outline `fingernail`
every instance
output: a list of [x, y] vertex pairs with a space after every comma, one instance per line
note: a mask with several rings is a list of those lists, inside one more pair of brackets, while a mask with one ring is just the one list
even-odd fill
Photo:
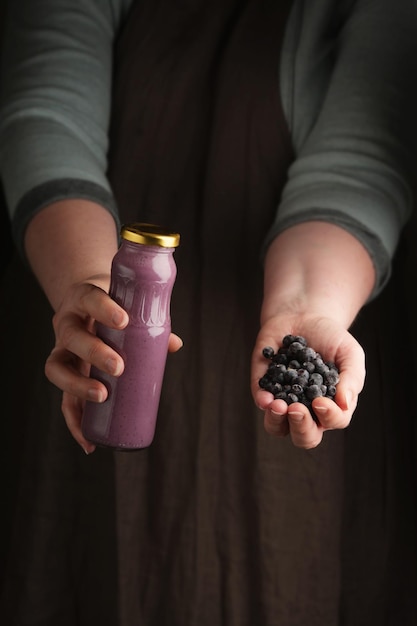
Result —
[[353, 393], [351, 390], [347, 390], [345, 396], [346, 408], [349, 409], [353, 401]]
[[289, 416], [293, 421], [300, 422], [304, 419], [304, 414], [299, 412], [296, 412], [288, 411], [288, 414]]
[[104, 396], [102, 391], [94, 388], [95, 389], [89, 389], [87, 393], [88, 399], [94, 402], [103, 402], [104, 400]]
[[123, 322], [125, 318], [125, 316], [123, 312], [119, 310], [118, 310], [114, 312], [112, 316], [112, 322], [117, 326], [121, 325]]
[[318, 406], [314, 405], [314, 412], [316, 412], [324, 416], [328, 413], [328, 408], [325, 406]]
[[87, 456], [91, 455], [96, 449], [96, 445], [91, 443], [89, 444], [80, 444], [84, 452]]
[[106, 368], [108, 372], [112, 375], [117, 375], [121, 373], [122, 369], [122, 367], [120, 363], [117, 359], [110, 357], [106, 362]]
[[271, 414], [275, 417], [279, 418], [283, 418], [284, 416], [284, 414], [278, 413], [274, 411], [271, 408]]

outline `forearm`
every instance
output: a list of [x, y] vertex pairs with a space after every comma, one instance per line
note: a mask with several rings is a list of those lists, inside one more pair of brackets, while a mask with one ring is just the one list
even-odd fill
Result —
[[335, 225], [317, 221], [303, 223], [283, 231], [269, 246], [265, 260], [264, 299], [261, 316], [262, 325], [273, 316], [287, 314], [293, 315], [295, 319], [304, 314], [330, 317], [348, 329], [373, 290], [375, 279], [375, 271], [371, 258], [361, 243], [345, 230]]
[[1, 60], [3, 69], [0, 99], [0, 170], [17, 249], [23, 254], [24, 243], [23, 238], [27, 223], [32, 220], [40, 208], [63, 199], [78, 198], [94, 201], [109, 209], [117, 220], [117, 210], [110, 186], [106, 177], [108, 141], [108, 129], [111, 101], [113, 50], [114, 39], [130, 5], [132, 0], [42, 0], [35, 3], [30, 0], [17, 0], [8, 6]]
[[54, 310], [58, 308], [69, 286], [81, 282], [91, 282], [108, 291], [112, 258], [118, 249], [118, 235], [115, 222], [111, 214], [98, 204], [84, 200], [64, 200], [52, 204], [37, 213], [27, 227], [25, 238], [26, 255], [32, 269]]
[[[417, 41], [415, 36], [416, 4], [413, 0], [393, 4], [390, 0], [359, 0], [354, 3], [321, 2], [295, 3], [286, 32], [286, 41], [281, 59], [281, 90], [284, 109], [289, 124], [296, 159], [289, 170], [287, 183], [282, 193], [276, 219], [267, 238], [268, 244], [282, 231], [303, 221], [318, 219], [338, 225], [348, 230], [363, 243], [372, 257], [377, 272], [373, 298], [381, 291], [389, 279], [392, 259], [402, 230], [413, 209], [414, 202], [415, 174], [417, 91], [410, 87], [410, 79], [417, 71]], [[330, 4], [334, 28], [330, 36], [323, 36], [328, 30]]]

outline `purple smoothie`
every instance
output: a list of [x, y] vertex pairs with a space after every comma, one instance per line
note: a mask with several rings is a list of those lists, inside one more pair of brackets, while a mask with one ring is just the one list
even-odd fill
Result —
[[124, 358], [125, 368], [121, 377], [112, 377], [92, 367], [91, 376], [103, 382], [109, 391], [108, 399], [103, 403], [86, 402], [82, 423], [84, 437], [96, 444], [122, 450], [134, 450], [147, 447], [153, 442], [171, 328], [170, 311], [170, 299], [176, 276], [176, 267], [173, 254], [180, 237], [175, 233], [169, 233], [156, 226], [143, 224], [133, 224], [122, 227], [122, 244], [113, 261], [110, 294], [129, 314], [129, 324], [124, 330], [116, 331], [97, 324], [97, 335], [117, 351]]

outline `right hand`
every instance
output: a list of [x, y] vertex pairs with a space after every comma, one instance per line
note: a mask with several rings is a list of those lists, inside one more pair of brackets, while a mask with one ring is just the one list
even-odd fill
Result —
[[[45, 363], [45, 374], [49, 381], [63, 391], [62, 410], [69, 431], [86, 453], [92, 453], [96, 446], [84, 438], [81, 429], [81, 422], [85, 400], [104, 402], [107, 397], [107, 389], [102, 383], [89, 377], [91, 364], [112, 376], [120, 376], [124, 368], [123, 358], [109, 346], [95, 335], [95, 321], [114, 329], [124, 329], [128, 323], [129, 318], [127, 312], [108, 295], [105, 290], [92, 283], [83, 282], [74, 285], [68, 290], [62, 302], [53, 317], [53, 326], [55, 334], [55, 345]], [[177, 335], [171, 334], [168, 348], [171, 353], [182, 347], [182, 341]]]

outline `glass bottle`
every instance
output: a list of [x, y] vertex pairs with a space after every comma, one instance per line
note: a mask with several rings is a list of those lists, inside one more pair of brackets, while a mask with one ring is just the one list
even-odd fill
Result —
[[82, 430], [85, 437], [95, 444], [121, 450], [137, 450], [148, 446], [153, 442], [171, 329], [170, 302], [177, 271], [173, 254], [179, 243], [179, 234], [170, 232], [155, 224], [133, 223], [122, 226], [121, 232], [121, 244], [112, 262], [110, 296], [129, 313], [129, 323], [124, 330], [114, 330], [97, 323], [96, 334], [124, 358], [125, 369], [120, 377], [112, 377], [92, 366], [90, 375], [104, 383], [108, 390], [108, 398], [104, 403], [86, 402], [82, 423]]

